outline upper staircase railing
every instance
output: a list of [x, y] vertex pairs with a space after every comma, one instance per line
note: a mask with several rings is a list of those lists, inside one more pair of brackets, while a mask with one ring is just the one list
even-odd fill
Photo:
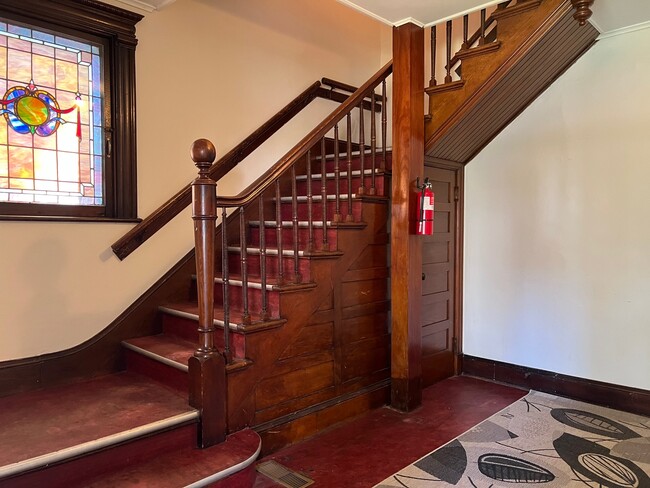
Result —
[[[224, 400], [217, 401], [205, 392], [215, 392], [224, 381], [226, 368], [233, 360], [230, 333], [232, 314], [229, 297], [236, 280], [240, 308], [236, 321], [245, 327], [279, 319], [278, 310], [270, 307], [267, 294], [268, 285], [277, 287], [301, 285], [299, 257], [336, 254], [335, 244], [330, 245], [328, 228], [355, 224], [351, 201], [361, 195], [376, 195], [375, 175], [385, 170], [387, 141], [386, 80], [393, 70], [390, 61], [351, 95], [272, 167], [236, 196], [216, 197], [216, 183], [209, 174], [223, 174], [223, 161], [213, 165], [215, 151], [212, 142], [202, 139], [195, 142], [190, 153], [199, 170], [199, 176], [193, 183], [193, 213], [195, 237], [199, 326], [199, 346], [190, 361], [191, 404], [202, 412], [201, 443], [205, 446], [223, 439], [225, 432], [220, 416], [225, 408]], [[259, 257], [259, 275], [256, 279], [254, 304], [250, 304], [249, 247], [249, 230], [258, 228], [254, 254]], [[267, 226], [278, 257], [278, 264], [272, 277], [267, 269]], [[306, 211], [300, 215], [298, 210], [297, 177], [299, 171], [306, 174], [306, 196], [301, 198], [301, 204], [306, 203]], [[215, 316], [215, 295], [220, 297], [223, 317], [223, 337], [216, 337]], [[353, 135], [356, 135], [360, 169], [353, 182]], [[233, 278], [229, 253], [234, 247], [239, 253], [238, 276]], [[326, 135], [333, 132], [334, 141], [333, 162], [326, 155]], [[380, 100], [381, 148], [378, 144], [377, 115]], [[369, 108], [370, 142], [366, 145], [366, 112]], [[285, 272], [284, 255], [293, 261], [292, 271]], [[282, 212], [283, 201], [290, 205], [290, 221]], [[220, 234], [221, 260], [214, 263]], [[356, 134], [353, 134], [353, 112], [358, 113]], [[320, 178], [320, 195], [313, 195]], [[341, 138], [340, 129], [344, 122], [346, 135]], [[334, 182], [334, 193], [328, 185], [329, 178]], [[344, 145], [344, 158], [340, 158], [340, 147]], [[218, 216], [221, 220], [219, 230], [215, 232]], [[270, 210], [273, 214], [271, 222], [266, 220]], [[215, 281], [221, 282], [221, 289], [215, 289]], [[291, 249], [283, 249], [285, 241], [291, 245]], [[381, 96], [375, 92], [381, 85]], [[314, 164], [321, 174], [316, 176]], [[218, 267], [220, 276], [214, 276]]]

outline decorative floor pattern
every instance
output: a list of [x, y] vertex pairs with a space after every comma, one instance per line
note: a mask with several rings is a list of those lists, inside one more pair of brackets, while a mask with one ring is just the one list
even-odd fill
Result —
[[525, 397], [450, 442], [427, 455], [378, 484], [375, 488], [419, 488], [453, 486], [475, 488], [510, 487], [537, 484], [552, 487], [631, 488], [650, 488], [650, 418], [645, 417], [532, 391]]

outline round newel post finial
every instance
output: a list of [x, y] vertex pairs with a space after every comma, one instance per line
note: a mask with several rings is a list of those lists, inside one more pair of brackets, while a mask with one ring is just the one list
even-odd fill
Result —
[[190, 149], [191, 157], [197, 167], [199, 168], [200, 172], [206, 171], [216, 159], [216, 149], [212, 142], [206, 139], [197, 139], [192, 145]]
[[578, 21], [581, 26], [585, 25], [587, 20], [591, 17], [592, 13], [591, 8], [595, 0], [571, 0], [572, 4], [576, 11], [573, 15], [574, 19]]

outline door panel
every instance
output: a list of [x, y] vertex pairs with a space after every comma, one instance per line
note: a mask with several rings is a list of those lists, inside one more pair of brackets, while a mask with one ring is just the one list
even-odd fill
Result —
[[454, 283], [456, 230], [456, 203], [454, 199], [457, 176], [456, 170], [425, 167], [424, 175], [432, 181], [435, 198], [434, 236], [422, 236], [422, 308], [421, 312], [423, 385], [427, 386], [454, 374], [454, 309]]

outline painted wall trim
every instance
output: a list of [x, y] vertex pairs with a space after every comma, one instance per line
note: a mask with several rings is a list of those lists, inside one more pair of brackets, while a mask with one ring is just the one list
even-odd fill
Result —
[[527, 388], [621, 410], [648, 416], [650, 415], [650, 391], [571, 376], [561, 374], [467, 355], [462, 356], [462, 373], [469, 376], [473, 376], [511, 385]]
[[[598, 40], [601, 40], [637, 31], [645, 29], [650, 28], [650, 21], [646, 21], [641, 23], [617, 29], [607, 32], [602, 33], [598, 38]], [[598, 26], [594, 24], [597, 29], [602, 32], [602, 31]]]
[[477, 11], [502, 3], [503, 0], [491, 0], [476, 7], [459, 12], [442, 18], [437, 19], [431, 22], [425, 24], [424, 27], [428, 27], [442, 23], [448, 20], [452, 20]]
[[392, 22], [378, 15], [355, 4], [348, 0], [336, 0], [340, 3], [344, 4], [344, 5], [372, 18], [389, 26], [393, 26]]

